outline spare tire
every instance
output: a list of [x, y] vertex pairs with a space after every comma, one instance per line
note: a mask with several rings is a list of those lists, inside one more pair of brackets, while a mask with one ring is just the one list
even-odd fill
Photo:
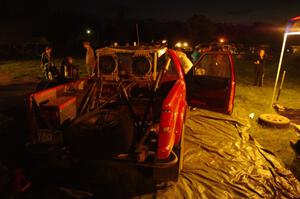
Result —
[[263, 114], [259, 116], [259, 118], [258, 122], [263, 125], [270, 126], [268, 127], [284, 128], [289, 127], [290, 123], [290, 120], [287, 118], [283, 116], [275, 114]]
[[69, 129], [65, 136], [66, 143], [71, 149], [74, 152], [82, 158], [95, 159], [99, 159], [108, 158], [118, 154], [124, 153], [128, 153], [132, 145], [134, 137], [134, 122], [127, 112], [118, 112], [115, 110], [111, 110], [106, 109], [102, 110], [98, 110], [88, 113], [81, 117], [75, 120]]

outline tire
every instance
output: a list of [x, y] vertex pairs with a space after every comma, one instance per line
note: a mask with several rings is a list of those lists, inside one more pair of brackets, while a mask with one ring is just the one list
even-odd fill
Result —
[[260, 124], [272, 127], [281, 128], [285, 128], [289, 126], [290, 124], [290, 120], [287, 118], [283, 116], [275, 114], [263, 114], [259, 116], [259, 122]]
[[182, 129], [181, 137], [179, 145], [174, 147], [174, 151], [176, 154], [178, 158], [178, 162], [176, 166], [176, 170], [174, 179], [176, 180], [174, 181], [177, 181], [181, 172], [183, 168], [183, 160], [184, 144], [185, 127], [185, 124], [183, 124]]
[[130, 150], [133, 142], [134, 136], [134, 121], [129, 117], [129, 113], [125, 112], [118, 112], [115, 110], [109, 110], [99, 110], [88, 113], [74, 121], [65, 137], [66, 143], [71, 149], [71, 150], [77, 154], [82, 158], [95, 159], [109, 158], [115, 155], [122, 153], [128, 153]]
[[173, 167], [163, 168], [153, 168], [153, 180], [158, 184], [163, 183], [161, 182], [173, 181], [177, 182], [179, 179], [180, 174], [183, 168], [183, 164], [184, 140], [185, 129], [185, 125], [183, 123], [182, 129], [182, 133], [181, 137], [180, 142], [178, 145], [173, 147], [173, 151], [176, 155], [178, 159], [177, 163]]
[[179, 166], [178, 170], [179, 168], [178, 175], [179, 178], [179, 175], [183, 167], [183, 160], [184, 144], [185, 128], [185, 124], [183, 124], [182, 131], [182, 133], [180, 143], [180, 149], [177, 155], [179, 158]]

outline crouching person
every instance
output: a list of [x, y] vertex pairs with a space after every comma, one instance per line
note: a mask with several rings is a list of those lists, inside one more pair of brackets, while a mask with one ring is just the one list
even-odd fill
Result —
[[61, 75], [64, 79], [71, 80], [75, 80], [79, 79], [79, 67], [74, 65], [73, 64], [73, 58], [69, 56], [62, 61], [61, 66]]

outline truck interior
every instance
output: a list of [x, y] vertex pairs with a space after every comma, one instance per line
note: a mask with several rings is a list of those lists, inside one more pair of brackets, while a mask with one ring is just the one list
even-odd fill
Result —
[[194, 65], [188, 73], [186, 77], [188, 100], [190, 105], [196, 107], [204, 108], [221, 112], [229, 113], [233, 110], [229, 110], [229, 106], [233, 103], [231, 96], [234, 95], [235, 89], [233, 85], [234, 83], [234, 71], [232, 59], [228, 53], [218, 52], [209, 52], [202, 55], [198, 61]]

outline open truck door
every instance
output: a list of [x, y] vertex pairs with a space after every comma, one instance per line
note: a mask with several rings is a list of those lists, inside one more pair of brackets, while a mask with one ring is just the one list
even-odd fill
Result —
[[219, 112], [230, 114], [233, 110], [235, 91], [235, 83], [234, 62], [231, 53], [227, 52], [207, 52], [200, 57], [200, 58], [193, 66], [189, 71], [186, 76], [187, 93], [188, 101], [189, 105], [195, 107], [203, 108]]

